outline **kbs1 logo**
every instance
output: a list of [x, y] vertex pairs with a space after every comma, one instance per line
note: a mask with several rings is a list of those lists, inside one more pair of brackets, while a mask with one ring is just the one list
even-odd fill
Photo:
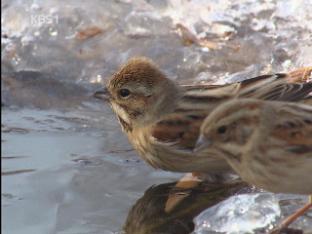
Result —
[[59, 20], [57, 15], [51, 16], [53, 15], [49, 15], [39, 14], [37, 15], [31, 15], [30, 21], [31, 25], [40, 26], [46, 24], [58, 24], [58, 22]]

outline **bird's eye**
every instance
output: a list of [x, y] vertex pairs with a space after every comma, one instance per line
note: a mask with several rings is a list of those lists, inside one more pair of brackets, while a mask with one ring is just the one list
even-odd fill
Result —
[[119, 91], [119, 95], [124, 98], [126, 98], [130, 95], [130, 91], [127, 89], [120, 89]]
[[217, 131], [219, 134], [223, 134], [227, 131], [227, 127], [223, 125], [224, 126], [220, 126], [217, 130]]

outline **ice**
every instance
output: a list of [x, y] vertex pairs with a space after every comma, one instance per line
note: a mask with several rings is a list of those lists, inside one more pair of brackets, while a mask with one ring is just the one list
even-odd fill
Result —
[[206, 234], [210, 231], [221, 233], [235, 234], [252, 233], [256, 231], [257, 229], [271, 227], [275, 220], [280, 216], [281, 212], [278, 202], [274, 195], [267, 193], [262, 193], [258, 194], [246, 194], [234, 196], [219, 204], [203, 212], [197, 217], [195, 219], [196, 227], [194, 232], [197, 234]]
[[[245, 194], [233, 196], [226, 200], [204, 211], [194, 219], [195, 226], [194, 234], [223, 233], [232, 234], [255, 233], [267, 233], [275, 227], [285, 218], [292, 214], [293, 212], [302, 207], [308, 202], [305, 196], [298, 196], [282, 194], [278, 195], [270, 193], [254, 193], [252, 194]], [[305, 214], [289, 227], [296, 229], [301, 228], [305, 231], [311, 231], [311, 219], [309, 213]]]
[[[272, 64], [271, 70], [279, 71], [286, 68], [281, 65], [288, 59], [292, 63], [287, 68], [291, 69], [297, 66], [309, 65], [309, 59], [305, 59], [300, 50], [302, 46], [311, 48], [311, 18], [312, 4], [310, 0], [290, 1], [260, 1], [248, 0], [240, 1], [216, 0], [207, 2], [202, 0], [190, 1], [181, 0], [153, 1], [101, 1], [97, 0], [91, 4], [84, 1], [68, 1], [64, 4], [60, 1], [4, 1], [2, 21], [2, 38], [2, 62], [5, 71], [35, 70], [50, 73], [55, 77], [66, 73], [66, 81], [84, 83], [94, 82], [98, 76], [108, 78], [118, 65], [134, 55], [145, 55], [154, 59], [173, 78], [187, 79], [196, 78], [201, 73], [199, 81], [203, 80], [203, 73], [209, 82], [213, 76], [215, 82], [219, 82], [226, 73], [236, 73], [256, 64], [262, 68], [256, 72], [261, 73], [267, 64]], [[220, 49], [213, 51], [192, 47], [190, 51], [184, 47], [176, 31], [176, 26], [179, 22], [200, 38], [210, 38], [220, 44]], [[101, 32], [93, 35], [88, 34], [82, 39], [78, 36], [96, 26]], [[277, 56], [276, 48], [284, 48], [288, 57]], [[228, 47], [240, 46], [238, 53]], [[189, 53], [193, 54], [196, 62], [189, 59]], [[230, 66], [233, 62], [234, 57], [235, 66]], [[199, 70], [198, 64], [203, 64]]]

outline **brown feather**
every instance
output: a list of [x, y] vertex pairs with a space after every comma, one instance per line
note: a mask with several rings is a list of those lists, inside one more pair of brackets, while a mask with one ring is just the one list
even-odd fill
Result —
[[308, 66], [310, 67], [303, 67], [290, 72], [288, 74], [287, 78], [288, 82], [292, 83], [297, 82], [312, 82], [312, 66]]
[[201, 124], [207, 113], [188, 115], [187, 113], [183, 115], [175, 115], [169, 116], [163, 120], [160, 121], [153, 126], [151, 130], [151, 135], [155, 138], [160, 142], [176, 142], [176, 146], [182, 149], [192, 149], [195, 145], [195, 143], [198, 137], [199, 131]]
[[308, 109], [303, 108], [300, 106], [295, 106], [286, 103], [286, 104], [279, 106], [277, 110], [278, 120], [275, 126], [272, 131], [272, 136], [278, 139], [286, 142], [286, 144], [291, 146], [295, 145], [308, 146], [312, 146], [312, 108]]

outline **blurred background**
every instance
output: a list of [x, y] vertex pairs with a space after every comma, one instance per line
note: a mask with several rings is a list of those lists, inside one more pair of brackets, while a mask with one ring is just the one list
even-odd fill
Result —
[[[49, 233], [72, 234], [105, 234], [122, 232], [130, 209], [151, 185], [174, 182], [183, 175], [154, 170], [141, 161], [128, 143], [108, 105], [91, 97], [93, 92], [102, 86], [119, 66], [133, 56], [146, 56], [154, 60], [169, 77], [180, 83], [204, 83], [219, 84], [237, 81], [261, 74], [290, 71], [298, 67], [312, 65], [312, 0], [142, 0], [95, 0], [91, 1], [75, 0], [3, 0], [1, 4], [1, 57], [2, 153], [2, 230], [7, 234], [42, 234]], [[232, 197], [198, 216], [202, 209], [188, 217], [193, 224], [188, 228], [189, 232], [195, 229], [195, 233], [216, 233], [221, 232], [242, 233], [263, 231], [306, 202], [306, 197], [255, 193], [249, 196]], [[312, 212], [299, 220], [293, 227], [312, 232]], [[245, 209], [235, 213], [228, 212], [243, 206], [252, 206], [255, 199], [260, 199], [261, 206], [249, 214]], [[152, 233], [152, 231], [134, 231], [130, 233]]]

